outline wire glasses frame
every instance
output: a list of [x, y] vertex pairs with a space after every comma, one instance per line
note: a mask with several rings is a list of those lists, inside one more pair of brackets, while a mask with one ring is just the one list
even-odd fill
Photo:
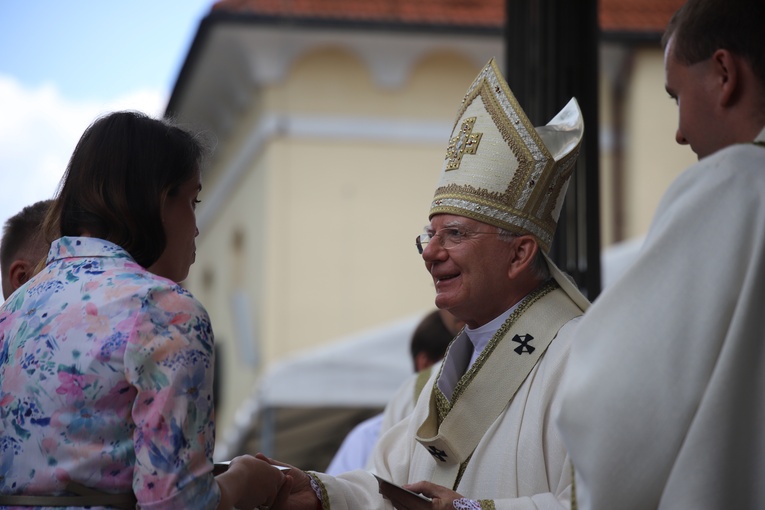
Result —
[[467, 239], [475, 235], [484, 234], [492, 234], [499, 235], [503, 232], [473, 232], [465, 231], [452, 227], [447, 227], [432, 233], [424, 232], [416, 236], [416, 244], [419, 254], [423, 254], [426, 245], [434, 239], [432, 238], [437, 238], [441, 247], [448, 250], [458, 245]]

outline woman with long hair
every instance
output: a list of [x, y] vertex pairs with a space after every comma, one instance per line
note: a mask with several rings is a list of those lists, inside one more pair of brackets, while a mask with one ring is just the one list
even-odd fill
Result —
[[179, 282], [185, 279], [195, 256], [196, 221], [195, 210], [201, 188], [201, 165], [206, 151], [196, 136], [174, 125], [136, 112], [117, 112], [100, 118], [87, 129], [76, 146], [44, 226], [52, 242], [45, 266], [0, 307], [0, 506], [92, 506], [153, 509], [178, 508], [249, 508], [274, 504], [286, 478], [279, 470], [251, 456], [235, 458], [226, 472], [214, 478], [212, 458], [214, 443], [213, 400], [213, 334], [207, 311]]

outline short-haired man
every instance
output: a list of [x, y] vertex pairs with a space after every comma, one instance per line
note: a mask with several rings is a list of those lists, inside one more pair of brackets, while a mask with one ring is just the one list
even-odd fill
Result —
[[434, 310], [426, 315], [414, 330], [410, 344], [410, 350], [414, 371], [418, 373], [440, 361], [443, 357], [449, 344], [461, 327], [461, 322], [456, 320], [447, 312], [443, 310]]
[[[458, 319], [445, 309], [438, 309], [434, 314], [440, 315], [440, 325], [434, 319], [422, 323], [417, 329], [412, 339], [411, 347], [416, 373], [402, 384], [396, 391], [384, 410], [380, 430], [381, 435], [411, 413], [418, 398], [433, 373], [440, 370], [442, 361], [449, 343], [461, 330], [464, 326], [464, 322]], [[447, 328], [449, 335], [449, 342], [443, 346], [438, 343], [432, 345], [432, 330], [438, 330], [439, 326]], [[424, 355], [424, 344], [431, 344], [428, 355]], [[436, 352], [440, 352], [440, 356], [435, 356]]]
[[[571, 474], [566, 452], [551, 419], [558, 404], [559, 381], [567, 362], [571, 332], [588, 303], [566, 276], [546, 257], [584, 130], [580, 110], [573, 99], [547, 127], [533, 128], [492, 60], [473, 82], [458, 111], [441, 176], [430, 210], [430, 223], [416, 243], [436, 287], [436, 304], [467, 324], [451, 344], [440, 370], [429, 380], [412, 413], [385, 434], [375, 452], [374, 471], [378, 476], [433, 498], [432, 508], [568, 508]], [[286, 505], [290, 509], [387, 509], [392, 505], [378, 494], [378, 483], [368, 471], [354, 471], [335, 477], [317, 473], [306, 474], [295, 469], [292, 495]], [[391, 493], [386, 493], [400, 509], [408, 506]]]
[[700, 160], [676, 179], [662, 199], [638, 259], [619, 281], [605, 291], [582, 320], [575, 339], [558, 422], [576, 471], [576, 491], [579, 509], [680, 509], [765, 508], [765, 272], [765, 29], [765, 3], [761, 0], [688, 0], [672, 18], [665, 34], [666, 89], [677, 102], [679, 112], [678, 143], [690, 145]]
[[45, 256], [49, 247], [42, 236], [42, 224], [52, 201], [44, 200], [24, 208], [18, 213], [6, 221], [0, 243], [0, 268], [2, 272], [2, 286], [3, 298], [6, 299], [33, 275], [35, 267]]

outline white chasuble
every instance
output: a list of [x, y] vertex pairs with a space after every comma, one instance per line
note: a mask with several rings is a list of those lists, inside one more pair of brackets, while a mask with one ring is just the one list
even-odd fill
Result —
[[380, 434], [381, 436], [388, 430], [411, 413], [420, 394], [425, 390], [427, 382], [433, 374], [439, 371], [443, 360], [439, 360], [434, 365], [412, 375], [399, 387], [385, 408]]
[[[449, 431], [440, 430], [459, 461], [456, 470], [450, 465], [446, 470], [454, 470], [455, 490], [466, 498], [480, 500], [483, 509], [554, 509], [569, 508], [571, 468], [552, 419], [559, 404], [559, 384], [567, 363], [571, 337], [581, 310], [564, 292], [557, 289], [539, 299], [521, 314], [497, 342], [492, 341], [476, 363], [455, 390], [454, 408], [445, 414], [443, 424], [447, 424], [451, 411], [463, 421]], [[424, 480], [433, 481], [443, 469], [437, 453], [416, 441], [417, 434], [426, 432], [421, 426], [432, 418], [432, 393], [440, 371], [431, 376], [410, 415], [395, 425], [383, 435], [374, 453], [374, 470], [379, 476], [400, 485]], [[392, 505], [378, 494], [377, 480], [367, 471], [354, 471], [335, 477], [314, 473], [323, 492], [325, 510], [391, 509]], [[520, 320], [535, 307], [543, 317], [558, 317], [552, 341], [509, 401], [501, 378], [492, 386], [491, 379], [497, 376], [498, 366], [510, 373], [511, 361], [502, 356], [528, 356], [529, 347], [536, 348], [535, 340], [526, 337], [535, 325]], [[476, 438], [465, 433], [472, 425], [484, 429]], [[452, 362], [453, 348], [460, 340], [459, 336], [448, 351], [444, 364]], [[474, 441], [476, 445], [462, 445], [452, 437], [461, 435], [464, 442]], [[485, 417], [487, 410], [498, 413], [488, 421]], [[477, 395], [471, 387], [482, 389], [487, 395]], [[466, 348], [461, 354], [469, 359], [470, 354]], [[505, 398], [501, 407], [495, 403]]]
[[564, 388], [565, 396], [558, 421], [576, 471], [576, 490], [579, 509], [765, 509], [765, 147], [745, 144], [729, 147], [701, 160], [676, 179], [662, 199], [638, 260], [625, 275], [601, 295], [582, 320], [578, 329]]

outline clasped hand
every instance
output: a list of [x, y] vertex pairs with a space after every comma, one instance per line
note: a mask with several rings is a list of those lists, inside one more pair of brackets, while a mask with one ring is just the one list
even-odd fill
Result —
[[279, 508], [289, 495], [292, 488], [292, 478], [263, 460], [249, 455], [243, 455], [233, 459], [225, 472], [215, 477], [221, 490], [221, 501], [218, 508], [223, 509], [253, 510], [257, 508]]
[[320, 510], [322, 507], [316, 494], [311, 486], [310, 477], [303, 471], [293, 466], [279, 462], [269, 458], [259, 452], [256, 456], [257, 459], [272, 465], [284, 466], [291, 468], [287, 472], [287, 477], [290, 481], [289, 490], [283, 489], [276, 501], [273, 505], [269, 505], [269, 510]]

